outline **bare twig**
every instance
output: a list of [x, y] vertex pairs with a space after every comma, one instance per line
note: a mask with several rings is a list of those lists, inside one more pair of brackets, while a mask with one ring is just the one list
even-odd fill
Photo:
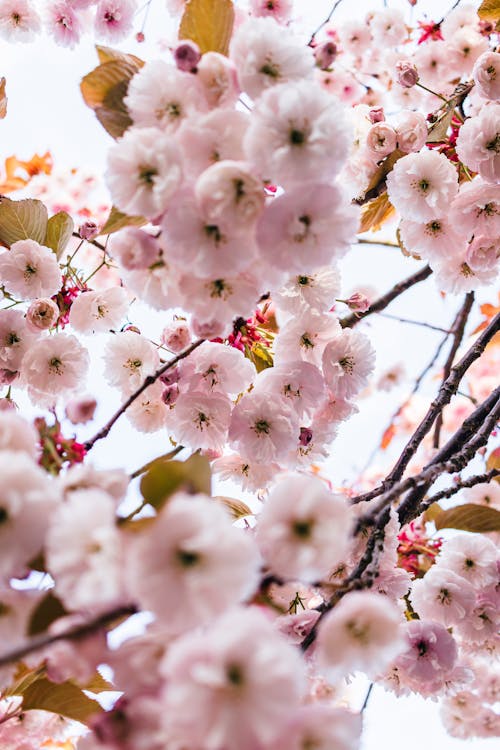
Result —
[[308, 43], [310, 46], [314, 41], [316, 36], [323, 27], [327, 25], [330, 21], [337, 7], [341, 4], [342, 0], [336, 0], [328, 15], [315, 30], [311, 35], [310, 39]]
[[451, 368], [450, 375], [442, 385], [435, 400], [431, 404], [425, 416], [407, 443], [394, 467], [389, 474], [378, 487], [351, 499], [351, 503], [365, 502], [383, 494], [390, 489], [392, 485], [402, 477], [406, 468], [425, 436], [429, 431], [441, 410], [449, 403], [452, 397], [457, 391], [461, 380], [465, 373], [477, 358], [479, 358], [489, 342], [493, 338], [500, 328], [500, 312], [491, 321], [457, 365]]
[[115, 423], [120, 417], [139, 396], [151, 385], [159, 379], [162, 374], [192, 353], [198, 347], [202, 344], [205, 339], [198, 339], [186, 349], [164, 364], [154, 373], [146, 377], [142, 384], [120, 407], [111, 418], [94, 436], [84, 443], [84, 447], [87, 452], [92, 449], [96, 442], [106, 437]]
[[17, 662], [29, 654], [47, 647], [60, 640], [78, 640], [94, 633], [101, 629], [111, 625], [119, 619], [133, 615], [137, 612], [137, 608], [133, 605], [122, 606], [89, 620], [85, 623], [74, 626], [63, 632], [55, 634], [43, 634], [32, 638], [23, 645], [13, 649], [0, 656], [0, 667]]
[[[464, 302], [454, 321], [451, 331], [453, 339], [451, 348], [443, 369], [442, 385], [446, 381], [449, 376], [453, 362], [464, 335], [466, 324], [474, 302], [474, 292], [470, 292], [465, 295]], [[436, 420], [433, 438], [433, 448], [439, 448], [440, 434], [443, 422], [443, 412], [441, 411]]]
[[452, 486], [444, 490], [440, 491], [429, 497], [425, 501], [420, 504], [419, 511], [422, 512], [426, 510], [437, 501], [448, 498], [452, 496], [463, 489], [470, 488], [478, 484], [488, 483], [498, 476], [500, 476], [500, 470], [494, 468], [484, 474], [474, 475], [466, 479], [460, 480]]
[[370, 305], [367, 311], [360, 313], [353, 313], [340, 320], [340, 323], [343, 328], [351, 328], [358, 324], [363, 319], [369, 315], [382, 311], [396, 298], [413, 286], [429, 277], [432, 273], [431, 268], [426, 265], [417, 272], [396, 284], [387, 292]]
[[[94, 239], [86, 239], [88, 240], [83, 240], [93, 245], [102, 251], [106, 253], [107, 253], [107, 251], [106, 246]], [[72, 236], [78, 238], [78, 239], [82, 239], [79, 233], [78, 232], [74, 232], [73, 231]]]
[[442, 327], [431, 324], [424, 321], [419, 321], [380, 312], [379, 314], [381, 318], [382, 317], [393, 320], [399, 322], [413, 325], [448, 334], [452, 332]]

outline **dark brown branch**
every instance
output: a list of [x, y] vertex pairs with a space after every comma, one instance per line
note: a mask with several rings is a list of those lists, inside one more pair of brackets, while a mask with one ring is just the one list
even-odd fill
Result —
[[[455, 357], [464, 335], [466, 324], [474, 302], [474, 292], [470, 292], [465, 295], [464, 302], [453, 323], [451, 331], [453, 339], [451, 348], [443, 369], [442, 385], [446, 381], [450, 374]], [[440, 434], [443, 422], [443, 412], [441, 411], [436, 420], [433, 438], [433, 448], [439, 448]]]
[[34, 652], [45, 648], [60, 640], [78, 640], [94, 633], [105, 627], [112, 625], [122, 618], [131, 616], [137, 612], [137, 608], [133, 605], [126, 605], [114, 609], [106, 613], [100, 615], [82, 624], [74, 626], [65, 631], [55, 634], [43, 634], [32, 638], [23, 645], [16, 648], [0, 656], [0, 667], [18, 662], [28, 655]]
[[440, 491], [429, 497], [425, 501], [421, 503], [419, 510], [420, 513], [426, 510], [437, 501], [448, 498], [452, 496], [463, 489], [470, 488], [478, 484], [488, 483], [498, 476], [500, 476], [500, 470], [495, 468], [483, 474], [474, 475], [466, 479], [461, 480], [445, 490]]
[[413, 434], [403, 450], [397, 462], [384, 482], [386, 486], [398, 481], [403, 475], [408, 464], [444, 407], [448, 404], [457, 390], [461, 380], [472, 364], [480, 357], [487, 345], [500, 329], [500, 312], [493, 319], [458, 363], [451, 368], [450, 375], [442, 384], [436, 398], [431, 404], [426, 415]]
[[363, 319], [369, 315], [382, 311], [395, 299], [414, 285], [426, 279], [433, 273], [429, 266], [423, 266], [419, 271], [394, 285], [391, 289], [371, 304], [369, 308], [365, 312], [359, 313], [353, 313], [340, 320], [341, 328], [351, 328], [358, 324]]
[[154, 373], [146, 377], [142, 384], [120, 407], [111, 418], [94, 436], [84, 443], [85, 450], [89, 452], [97, 441], [106, 437], [115, 423], [119, 418], [140, 395], [151, 385], [159, 379], [162, 374], [192, 353], [195, 349], [201, 345], [205, 339], [198, 339], [186, 349], [164, 364]]

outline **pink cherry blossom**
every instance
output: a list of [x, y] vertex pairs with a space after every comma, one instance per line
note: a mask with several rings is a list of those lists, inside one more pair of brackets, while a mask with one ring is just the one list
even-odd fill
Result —
[[451, 201], [455, 196], [458, 190], [458, 183], [456, 170], [452, 163], [442, 154], [435, 151], [422, 151], [415, 154], [408, 154], [397, 161], [392, 170], [387, 177], [387, 188], [390, 201], [401, 214], [403, 218], [410, 218], [414, 221], [424, 222], [445, 215]]
[[25, 354], [36, 339], [36, 335], [29, 327], [21, 311], [14, 309], [8, 310], [0, 310], [0, 368], [2, 380], [12, 380], [18, 376], [21, 366], [22, 360]]
[[481, 95], [488, 99], [496, 100], [500, 99], [500, 53], [491, 51], [486, 51], [479, 56], [475, 62], [472, 74], [475, 83]]
[[336, 397], [345, 398], [350, 398], [358, 393], [366, 386], [368, 379], [374, 367], [375, 353], [366, 336], [358, 331], [345, 329], [328, 343], [324, 350], [322, 360], [326, 384], [330, 390]]
[[319, 580], [338, 564], [346, 555], [350, 540], [351, 516], [347, 505], [341, 496], [330, 493], [319, 479], [302, 475], [292, 475], [275, 485], [258, 517], [257, 530], [257, 541], [265, 561], [271, 570], [286, 579], [295, 578], [305, 581]]
[[40, 19], [33, 3], [28, 0], [5, 0], [0, 8], [0, 36], [10, 41], [31, 42], [40, 29]]
[[233, 62], [225, 56], [216, 52], [209, 51], [203, 54], [197, 69], [197, 76], [202, 85], [206, 101], [211, 108], [220, 107], [229, 107], [235, 103], [240, 93], [240, 89], [237, 76], [236, 68]]
[[72, 328], [78, 332], [88, 334], [98, 332], [105, 332], [120, 326], [126, 314], [128, 306], [127, 294], [122, 287], [112, 287], [102, 291], [87, 291], [78, 296], [72, 305], [69, 318]]
[[227, 511], [214, 500], [200, 495], [192, 496], [179, 493], [169, 501], [145, 534], [132, 534], [127, 543], [127, 578], [130, 595], [146, 609], [152, 610], [170, 632], [180, 633], [186, 628], [210, 621], [251, 594], [257, 581], [259, 558], [253, 541], [245, 531], [234, 527]]
[[427, 572], [423, 578], [414, 582], [410, 595], [413, 608], [422, 618], [437, 621], [448, 627], [452, 627], [469, 616], [474, 605], [476, 596], [474, 589], [470, 583], [461, 576], [457, 575], [447, 568], [441, 561]]
[[30, 396], [36, 403], [39, 399], [54, 401], [60, 396], [66, 395], [80, 385], [85, 379], [89, 365], [89, 356], [87, 351], [74, 336], [63, 333], [57, 333], [50, 337], [38, 339], [24, 356], [21, 365], [23, 382], [27, 384]]
[[407, 110], [403, 110], [398, 116], [395, 127], [397, 138], [397, 147], [405, 153], [418, 152], [424, 145], [428, 136], [428, 130], [425, 117], [420, 113]]
[[134, 15], [137, 9], [137, 0], [99, 0], [96, 9], [94, 24], [96, 35], [100, 38], [107, 41], [114, 42], [120, 41], [124, 38], [132, 31], [133, 25]]
[[185, 171], [195, 178], [211, 165], [223, 160], [243, 161], [244, 157], [243, 144], [243, 139], [249, 120], [247, 114], [236, 110], [222, 109], [215, 109], [207, 114], [203, 114], [193, 118], [188, 118], [179, 129], [177, 136], [177, 142], [182, 146]]
[[229, 428], [229, 443], [246, 460], [264, 462], [279, 462], [286, 458], [289, 451], [293, 449], [298, 438], [299, 428], [296, 415], [291, 411], [286, 403], [280, 399], [270, 400], [265, 393], [252, 392], [241, 399], [233, 411]]
[[195, 77], [179, 70], [161, 60], [155, 60], [145, 64], [132, 79], [127, 90], [127, 95], [124, 101], [135, 125], [144, 128], [156, 127], [166, 132], [172, 133], [178, 129], [188, 116], [204, 110], [202, 93]]
[[460, 227], [469, 237], [474, 234], [478, 234], [493, 238], [500, 236], [500, 185], [493, 184], [485, 181], [478, 176], [473, 181], [462, 184], [458, 194], [453, 201], [451, 207], [451, 216], [456, 228]]
[[358, 747], [361, 730], [360, 716], [343, 708], [334, 708], [326, 703], [318, 703], [301, 707], [290, 720], [276, 740], [270, 746], [270, 750], [302, 750], [309, 747], [319, 750], [325, 750], [329, 748], [337, 750], [353, 750]]
[[28, 239], [14, 242], [9, 251], [3, 252], [0, 256], [0, 281], [7, 291], [14, 295], [18, 295], [23, 299], [35, 299], [41, 297], [50, 297], [58, 292], [62, 284], [62, 275], [55, 255], [51, 249], [39, 244], [33, 240]]
[[179, 154], [172, 142], [169, 134], [155, 128], [134, 128], [126, 131], [125, 135], [108, 151], [108, 168], [106, 174], [107, 183], [114, 202], [119, 209], [131, 215], [143, 214], [150, 218], [154, 218], [162, 214], [167, 207], [168, 201], [179, 186], [182, 178], [182, 168]]
[[460, 159], [471, 169], [478, 172], [486, 182], [500, 183], [500, 104], [492, 103], [483, 107], [478, 115], [467, 119], [460, 129], [456, 146], [457, 153]]
[[60, 45], [72, 48], [79, 42], [83, 30], [80, 18], [73, 8], [70, 0], [51, 0], [47, 5], [45, 16], [45, 28], [54, 38]]
[[193, 450], [209, 450], [221, 453], [226, 441], [232, 408], [232, 404], [228, 397], [219, 393], [210, 395], [203, 392], [189, 391], [188, 393], [179, 395], [175, 402], [175, 408], [173, 416], [172, 431], [178, 443], [188, 446]]
[[319, 668], [328, 676], [334, 679], [356, 670], [361, 670], [373, 675], [381, 671], [404, 649], [404, 640], [401, 616], [396, 606], [381, 595], [368, 592], [351, 592], [344, 596], [336, 607], [323, 618], [319, 625], [315, 655]]
[[298, 46], [292, 32], [280, 26], [272, 17], [262, 17], [248, 20], [237, 29], [231, 41], [230, 56], [235, 63], [241, 88], [250, 96], [255, 99], [270, 87], [291, 81], [302, 80], [313, 73], [314, 60], [311, 48], [306, 46]]
[[33, 301], [27, 311], [26, 318], [28, 323], [33, 330], [45, 330], [54, 327], [60, 315], [60, 311], [56, 303], [50, 298], [41, 298]]
[[38, 434], [32, 425], [16, 414], [13, 410], [0, 412], [0, 451], [19, 451], [25, 453], [33, 459], [36, 458], [38, 451]]
[[343, 108], [336, 99], [325, 92], [315, 83], [304, 80], [274, 86], [261, 95], [253, 110], [252, 121], [247, 131], [244, 142], [247, 158], [264, 179], [288, 187], [304, 181], [329, 181], [339, 172], [347, 156], [349, 137], [349, 129]]
[[105, 348], [105, 365], [104, 376], [111, 385], [118, 387], [125, 393], [130, 393], [141, 385], [146, 376], [152, 374], [159, 365], [159, 355], [151, 343], [141, 335], [130, 331], [124, 331], [110, 337]]
[[[214, 750], [224, 747], [228, 750], [250, 750], [263, 744], [268, 745], [277, 735], [298, 708], [304, 682], [303, 667], [298, 652], [281, 637], [262, 613], [254, 609], [244, 611], [236, 610], [227, 614], [202, 633], [189, 633], [178, 639], [169, 650], [163, 664], [163, 671], [167, 679], [164, 702], [168, 728], [179, 743]], [[196, 721], [192, 721], [194, 705]]]
[[343, 256], [347, 251], [354, 237], [358, 218], [357, 211], [349, 205], [345, 197], [339, 189], [330, 185], [312, 183], [306, 193], [301, 187], [289, 191], [270, 202], [260, 217], [257, 227], [257, 241], [261, 255], [267, 261], [279, 269], [290, 273], [311, 271]]

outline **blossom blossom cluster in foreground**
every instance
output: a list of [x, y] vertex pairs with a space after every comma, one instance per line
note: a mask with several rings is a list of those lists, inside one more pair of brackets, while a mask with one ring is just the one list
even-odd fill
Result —
[[[444, 724], [454, 736], [498, 736], [496, 657], [498, 647], [500, 563], [494, 535], [464, 532], [442, 538], [437, 514], [423, 515], [419, 498], [410, 514], [407, 500], [436, 481], [429, 468], [455, 457], [440, 473], [459, 472], [476, 453], [481, 463], [494, 427], [497, 352], [494, 305], [480, 307], [486, 319], [472, 340], [466, 411], [455, 402], [444, 413], [442, 451], [438, 429], [415, 459], [421, 481], [393, 491], [406, 470], [386, 478], [372, 497], [333, 489], [320, 470], [341, 425], [364, 406], [361, 398], [372, 385], [376, 353], [360, 318], [375, 311], [363, 290], [344, 293], [339, 266], [360, 233], [396, 218], [398, 243], [412, 271], [417, 267], [450, 297], [467, 293], [453, 329], [444, 331], [459, 349], [476, 293], [494, 282], [500, 266], [500, 57], [497, 34], [470, 6], [456, 7], [442, 23], [409, 28], [401, 11], [387, 8], [336, 26], [334, 18], [306, 45], [289, 0], [251, 1], [248, 14], [239, 7], [227, 55], [184, 40], [162, 59], [145, 61], [100, 47], [101, 64], [127, 70], [122, 100], [111, 117], [94, 108], [107, 129], [126, 122], [109, 151], [105, 179], [114, 208], [103, 229], [102, 205], [89, 217], [69, 190], [50, 218], [41, 200], [1, 200], [0, 205], [0, 280], [4, 301], [0, 314], [0, 625], [3, 653], [0, 657], [0, 744], [34, 750], [48, 739], [83, 750], [296, 750], [313, 747], [351, 750], [359, 746], [363, 716], [345, 701], [346, 680], [359, 671], [395, 694], [440, 699]], [[137, 432], [156, 434], [164, 454], [129, 476], [122, 468], [96, 469], [91, 454], [123, 415]], [[78, 41], [80, 20], [93, 18], [100, 35], [129, 34], [134, 2], [48, 2], [49, 13], [66, 13], [54, 34], [65, 45]], [[85, 390], [99, 348], [104, 380], [123, 406], [92, 438], [86, 431], [102, 396]], [[39, 29], [35, 6], [26, 0], [8, 0], [0, 10], [0, 32], [22, 42]], [[461, 489], [460, 501], [493, 519], [500, 511], [500, 487], [491, 474]], [[411, 413], [418, 384], [394, 419], [402, 435], [419, 436], [420, 417]], [[231, 481], [253, 497], [253, 505], [219, 495], [210, 478]], [[162, 317], [160, 333], [135, 324], [139, 305]], [[108, 687], [122, 694], [107, 711], [88, 695]], [[451, 360], [432, 409], [456, 389]], [[140, 612], [146, 625], [125, 624], [118, 644], [105, 632]], [[15, 410], [24, 399], [40, 414], [33, 423]], [[76, 691], [74, 702], [57, 704], [58, 690]], [[359, 476], [354, 487], [373, 490], [375, 479]], [[103, 684], [99, 666], [106, 664], [114, 682]], [[48, 591], [30, 585], [42, 571]], [[401, 376], [388, 373], [380, 391]], [[491, 428], [472, 451], [484, 423]], [[168, 3], [172, 12], [183, 12], [183, 3]]]

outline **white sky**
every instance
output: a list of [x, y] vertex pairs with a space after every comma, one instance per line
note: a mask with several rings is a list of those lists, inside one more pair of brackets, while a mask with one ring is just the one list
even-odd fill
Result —
[[[77, 49], [70, 51], [57, 47], [44, 36], [30, 45], [8, 45], [0, 42], [0, 76], [6, 76], [9, 101], [7, 118], [0, 122], [0, 164], [12, 153], [23, 159], [50, 149], [57, 166], [94, 168], [102, 174], [107, 149], [112, 141], [82, 101], [78, 86], [80, 79], [98, 63], [91, 38], [87, 35]], [[377, 442], [396, 403], [404, 398], [411, 384], [411, 378], [429, 359], [441, 336], [431, 331], [378, 318], [365, 328], [378, 352], [378, 369], [382, 371], [395, 361], [404, 361], [410, 382], [390, 394], [381, 393], [360, 403], [361, 415], [350, 420], [343, 428], [334, 446], [328, 473], [336, 485], [352, 478]], [[374, 689], [366, 711], [363, 750], [423, 750], [457, 750], [464, 747], [464, 742], [450, 738], [441, 725], [435, 703], [414, 698], [397, 700], [380, 689]], [[369, 284], [382, 293], [396, 281], [414, 272], [418, 266], [390, 248], [359, 246], [349, 254], [342, 267], [345, 291]], [[166, 448], [158, 446], [159, 436], [138, 436], [125, 421], [94, 449], [92, 460], [102, 466], [119, 465], [126, 454], [127, 468], [132, 470]], [[403, 316], [442, 323], [450, 322], [460, 302], [459, 298], [443, 300], [430, 280], [424, 287], [416, 287], [391, 306], [390, 313]], [[146, 43], [141, 45], [132, 40], [118, 46], [146, 59], [158, 56], [157, 38], [168, 40], [168, 24], [163, 0], [153, 0], [146, 30]], [[295, 7], [302, 17], [308, 36], [328, 12], [332, 4], [324, 0], [296, 0]], [[336, 20], [359, 17], [368, 9], [382, 7], [382, 0], [344, 0], [335, 14]], [[452, 0], [419, 0], [417, 7], [419, 19], [425, 11], [435, 21], [453, 4]], [[96, 424], [101, 424], [118, 403], [114, 395], [98, 412]], [[473, 740], [467, 745], [475, 750], [491, 750], [499, 745], [493, 740]], [[387, 6], [408, 10], [408, 0], [395, 0]], [[161, 315], [148, 317], [161, 321]], [[95, 431], [94, 425], [83, 437]], [[425, 394], [431, 396], [434, 385]]]

